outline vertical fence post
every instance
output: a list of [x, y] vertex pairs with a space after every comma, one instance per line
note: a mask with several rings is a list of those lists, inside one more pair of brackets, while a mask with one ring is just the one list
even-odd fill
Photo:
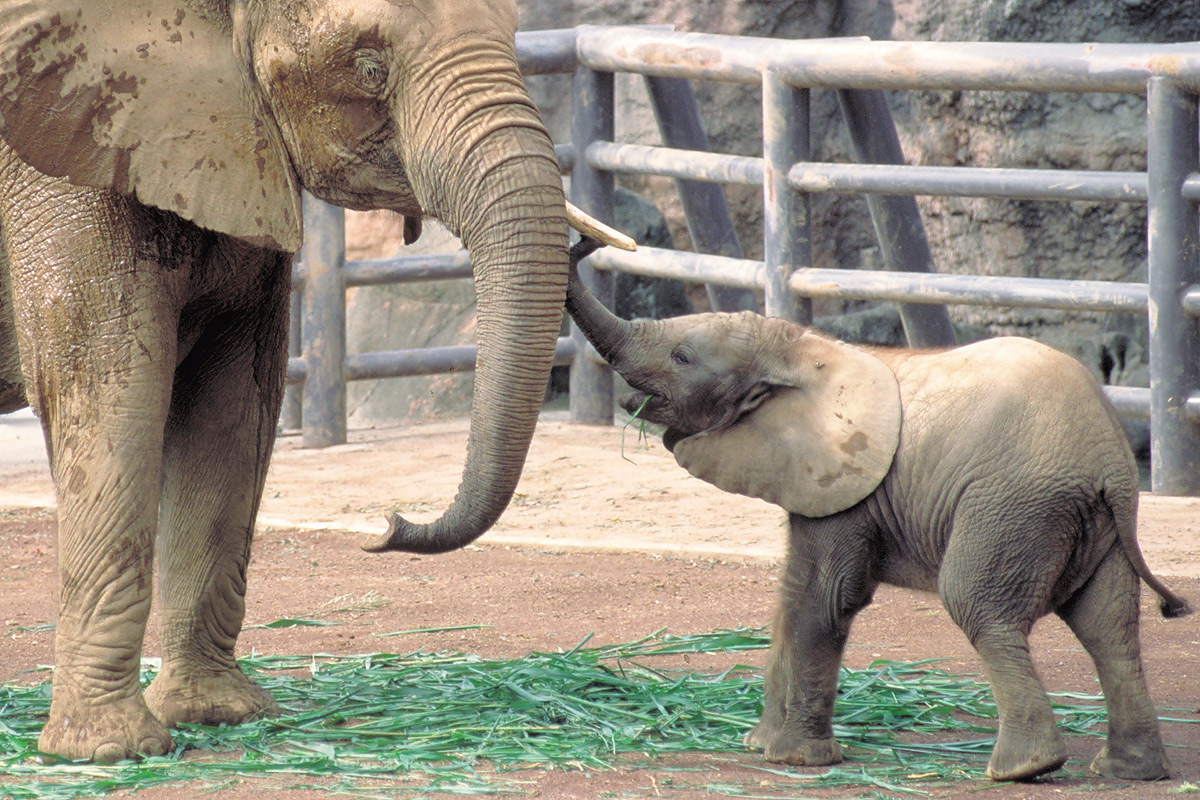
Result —
[[[720, 184], [679, 179], [676, 183], [691, 239], [696, 252], [741, 259], [743, 255], [723, 188]], [[646, 76], [645, 81], [663, 143], [667, 147], [693, 151], [710, 151], [709, 143], [701, 123], [698, 103], [688, 79]], [[707, 283], [706, 291], [713, 310], [723, 312], [758, 311], [758, 301], [754, 291]]]
[[[885, 263], [893, 271], [916, 272], [935, 272], [932, 256], [918, 207], [913, 197], [869, 194], [866, 198]], [[836, 92], [850, 134], [856, 159], [861, 163], [903, 165], [905, 160], [885, 93], [880, 90], [843, 89]], [[900, 304], [900, 313], [908, 344], [914, 348], [955, 345], [956, 339], [947, 308], [940, 304]]]
[[[281, 430], [295, 431], [300, 429], [302, 417], [301, 410], [301, 387], [289, 383], [285, 389], [281, 411], [279, 426]], [[290, 298], [289, 317], [288, 357], [299, 357], [302, 353], [302, 346], [300, 330], [301, 320], [301, 292], [293, 291]]]
[[[586, 147], [596, 140], [612, 141], [614, 137], [614, 77], [612, 73], [596, 71], [580, 66], [573, 76], [571, 137], [577, 155], [571, 177], [571, 197], [575, 204], [602, 222], [611, 223], [613, 219], [614, 178], [610, 173], [594, 169], [587, 164]], [[576, 344], [576, 353], [570, 371], [570, 415], [573, 422], [588, 424], [613, 424], [613, 374], [606, 365], [596, 363], [589, 354], [593, 351], [573, 321], [570, 328]], [[611, 273], [595, 270], [581, 263], [579, 273], [584, 284], [600, 302], [612, 309], [614, 303], [614, 277]]]
[[1187, 419], [1187, 399], [1200, 389], [1200, 330], [1181, 305], [1184, 292], [1192, 285], [1200, 282], [1200, 220], [1196, 205], [1182, 198], [1183, 179], [1200, 167], [1200, 126], [1197, 100], [1167, 78], [1150, 78], [1148, 89], [1147, 171], [1149, 184], [1148, 211], [1149, 324], [1151, 411], [1151, 489], [1158, 494], [1200, 496], [1200, 424]]
[[789, 290], [789, 280], [795, 268], [811, 266], [811, 212], [809, 195], [795, 192], [788, 184], [787, 175], [793, 164], [810, 159], [810, 122], [809, 89], [794, 88], [771, 70], [763, 72], [762, 91], [763, 114], [764, 210], [764, 257], [766, 268], [764, 300], [766, 315], [786, 318], [804, 324], [812, 323], [811, 300], [798, 298]]
[[345, 242], [344, 211], [316, 199], [306, 193], [303, 200], [305, 235], [302, 253], [305, 275], [301, 330], [307, 372], [302, 391], [302, 447], [320, 447], [346, 443], [346, 384], [343, 370], [345, 359], [345, 287], [344, 282]]

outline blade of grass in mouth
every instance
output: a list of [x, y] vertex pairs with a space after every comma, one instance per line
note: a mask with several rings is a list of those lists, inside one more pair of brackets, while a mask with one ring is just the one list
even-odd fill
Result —
[[621, 441], [621, 455], [623, 459], [630, 460], [625, 455], [625, 432], [635, 419], [640, 423], [639, 426], [638, 443], [646, 441], [647, 437], [645, 420], [640, 418], [639, 416], [650, 400], [650, 395], [647, 395], [622, 428]]

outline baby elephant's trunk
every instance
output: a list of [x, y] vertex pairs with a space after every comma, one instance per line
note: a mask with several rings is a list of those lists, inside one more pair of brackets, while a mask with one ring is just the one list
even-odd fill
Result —
[[585, 235], [569, 251], [569, 272], [566, 308], [580, 329], [604, 359], [615, 367], [619, 364], [624, 347], [633, 335], [633, 326], [627, 321], [616, 316], [586, 290], [578, 271], [578, 262], [604, 245]]

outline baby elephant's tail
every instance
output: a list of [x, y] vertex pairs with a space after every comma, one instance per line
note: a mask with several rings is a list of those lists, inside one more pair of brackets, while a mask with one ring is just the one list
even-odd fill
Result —
[[1160, 610], [1163, 617], [1168, 618], [1182, 617], [1192, 613], [1192, 608], [1187, 600], [1171, 591], [1168, 587], [1151, 572], [1145, 562], [1133, 532], [1129, 531], [1127, 539], [1124, 531], [1121, 536], [1128, 557], [1138, 575], [1160, 598]]
[[1161, 599], [1160, 608], [1162, 615], [1167, 618], [1172, 618], [1185, 616], [1192, 613], [1192, 609], [1186, 599], [1173, 594], [1163, 588], [1162, 590], [1156, 589]]
[[1120, 543], [1136, 573], [1160, 598], [1160, 610], [1164, 618], [1173, 618], [1185, 616], [1192, 613], [1192, 608], [1186, 599], [1174, 593], [1151, 572], [1145, 561], [1136, 537], [1137, 501], [1138, 496], [1136, 490], [1130, 492], [1117, 491], [1104, 493], [1113, 517]]
[[1138, 544], [1138, 487], [1128, 485], [1128, 481], [1111, 481], [1105, 483], [1103, 494], [1104, 505], [1108, 505], [1117, 533], [1117, 538], [1134, 571], [1158, 596], [1158, 608], [1165, 618], [1170, 619], [1192, 613], [1192, 604], [1166, 587], [1149, 568]]

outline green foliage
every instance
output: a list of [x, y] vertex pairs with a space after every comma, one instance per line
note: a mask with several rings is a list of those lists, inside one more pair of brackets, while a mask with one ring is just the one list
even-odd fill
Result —
[[[167, 756], [107, 766], [39, 761], [35, 741], [49, 709], [50, 684], [0, 686], [0, 768], [6, 774], [0, 792], [14, 798], [73, 798], [193, 780], [214, 788], [249, 777], [270, 778], [282, 785], [312, 785], [377, 796], [435, 791], [461, 793], [521, 791], [520, 768], [597, 769], [650, 762], [678, 753], [743, 754], [742, 738], [761, 712], [762, 676], [758, 670], [739, 666], [715, 675], [651, 665], [656, 658], [703, 653], [733, 653], [764, 648], [768, 641], [759, 630], [681, 636], [654, 635], [620, 646], [585, 648], [586, 640], [567, 653], [535, 653], [510, 661], [487, 661], [469, 655], [428, 653], [246, 658], [240, 663], [288, 712], [280, 717], [221, 727], [186, 726], [176, 732], [177, 751]], [[951, 676], [928, 662], [909, 664], [878, 662], [865, 670], [843, 670], [834, 729], [849, 759], [837, 768], [800, 772], [774, 767], [752, 757], [741, 759], [769, 776], [803, 781], [806, 787], [853, 785], [888, 792], [913, 792], [912, 782], [979, 780], [993, 741], [995, 708], [986, 685], [969, 678]], [[1060, 706], [1064, 726], [1086, 736], [1105, 713], [1093, 697], [1088, 706]]]

